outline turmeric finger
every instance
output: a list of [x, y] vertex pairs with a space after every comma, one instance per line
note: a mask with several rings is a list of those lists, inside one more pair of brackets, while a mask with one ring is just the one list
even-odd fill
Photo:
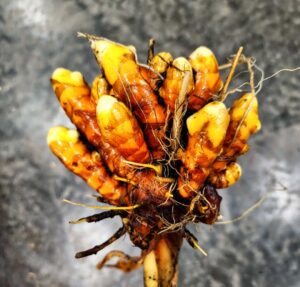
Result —
[[164, 100], [164, 101], [172, 112], [174, 112], [176, 99], [177, 99], [181, 89], [185, 72], [190, 72], [189, 82], [187, 89], [187, 94], [189, 94], [193, 88], [194, 83], [193, 82], [193, 76], [191, 64], [183, 57], [179, 57], [173, 61], [171, 66], [167, 69], [166, 78], [162, 86], [159, 91], [160, 95]]
[[105, 95], [100, 98], [97, 107], [97, 119], [103, 139], [116, 149], [125, 159], [130, 161], [144, 163], [148, 162], [150, 158], [150, 155], [141, 130], [135, 118], [127, 107], [121, 102], [111, 96]]
[[136, 57], [135, 53], [131, 47], [125, 46], [115, 42], [109, 40], [104, 38], [93, 37], [87, 36], [91, 43], [91, 47], [94, 53], [98, 63], [99, 63], [103, 70], [106, 78], [109, 83], [113, 86], [118, 79], [120, 75], [119, 74], [119, 69], [120, 63], [127, 61], [136, 61]]
[[258, 104], [257, 99], [255, 95], [251, 93], [247, 93], [240, 97], [239, 99], [235, 100], [229, 112], [230, 117], [230, 121], [225, 139], [222, 153], [218, 157], [213, 165], [215, 171], [224, 169], [228, 162], [235, 161], [237, 157], [247, 152], [248, 150], [248, 146], [247, 142], [250, 136], [260, 130], [261, 126], [258, 113]]
[[193, 193], [196, 193], [203, 184], [209, 174], [210, 165], [212, 164], [222, 148], [230, 118], [227, 110], [224, 104], [220, 102], [213, 102], [208, 104], [187, 119], [187, 126], [189, 135], [187, 149], [181, 154], [181, 159], [183, 166], [180, 171], [181, 175], [179, 179], [178, 186], [181, 196], [186, 198], [192, 196]]
[[52, 151], [70, 171], [81, 177], [89, 185], [96, 190], [106, 199], [113, 204], [118, 202], [126, 189], [122, 186], [107, 173], [102, 161], [99, 153], [95, 151], [94, 152], [90, 152], [80, 139], [79, 134], [76, 130], [70, 130], [64, 127], [54, 127], [49, 130], [47, 141]]
[[258, 103], [257, 99], [255, 95], [251, 93], [245, 94], [234, 102], [229, 112], [230, 118], [230, 122], [227, 135], [226, 136], [224, 144], [224, 154], [227, 156], [235, 155], [238, 156], [245, 152], [247, 142], [250, 136], [260, 130], [261, 126], [258, 114]]
[[195, 77], [195, 86], [193, 90], [189, 96], [189, 107], [195, 110], [198, 110], [204, 106], [222, 87], [222, 80], [221, 80], [218, 68], [218, 63], [215, 56], [211, 50], [203, 46], [199, 46], [189, 57], [189, 61], [194, 71], [196, 72]]

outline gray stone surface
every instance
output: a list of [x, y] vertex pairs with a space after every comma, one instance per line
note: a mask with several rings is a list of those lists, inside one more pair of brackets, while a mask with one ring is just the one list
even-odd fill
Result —
[[[157, 39], [157, 50], [169, 50], [176, 56], [187, 55], [199, 45], [206, 45], [213, 49], [221, 64], [243, 44], [247, 53], [255, 57], [259, 66], [269, 75], [281, 69], [300, 66], [300, 0], [241, 1], [235, 0], [205, 1], [89, 1], [1, 0], [0, 5], [0, 114], [0, 154], [1, 184], [0, 219], [0, 286], [142, 286], [141, 271], [129, 274], [107, 269], [98, 272], [93, 265], [111, 248], [120, 248], [134, 254], [139, 254], [127, 239], [121, 240], [96, 256], [78, 261], [74, 259], [75, 251], [87, 248], [104, 240], [119, 226], [118, 220], [89, 225], [68, 226], [67, 221], [94, 212], [62, 203], [62, 197], [84, 202], [92, 202], [86, 195], [93, 193], [82, 181], [66, 171], [50, 152], [46, 144], [47, 131], [51, 126], [60, 124], [71, 126], [51, 90], [49, 79], [54, 68], [61, 66], [82, 71], [90, 82], [99, 71], [88, 45], [84, 40], [76, 38], [76, 30], [104, 36], [137, 47], [141, 61], [145, 60], [147, 39], [152, 36]], [[221, 193], [223, 197], [222, 212], [226, 219], [236, 217], [267, 192], [271, 192], [269, 198], [257, 209], [242, 221], [230, 225], [209, 227], [201, 225], [194, 227], [201, 244], [210, 255], [205, 258], [185, 245], [180, 258], [180, 286], [246, 286], [288, 286], [293, 287], [300, 286], [299, 264], [300, 252], [300, 198], [299, 194], [300, 150], [300, 71], [292, 73], [284, 72], [265, 82], [259, 97], [263, 129], [252, 141], [252, 151], [241, 160], [244, 171], [243, 179], [235, 187]], [[285, 185], [289, 191], [279, 191], [281, 184]]]

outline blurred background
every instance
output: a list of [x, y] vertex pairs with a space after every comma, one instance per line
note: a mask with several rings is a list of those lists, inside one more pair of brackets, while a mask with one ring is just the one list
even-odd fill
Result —
[[[92, 214], [93, 210], [72, 206], [62, 202], [63, 198], [85, 203], [95, 203], [87, 196], [93, 194], [86, 184], [66, 170], [51, 153], [46, 144], [47, 131], [54, 125], [72, 126], [62, 110], [52, 91], [49, 80], [53, 70], [59, 66], [81, 71], [90, 83], [99, 70], [86, 40], [75, 37], [77, 31], [100, 35], [125, 44], [132, 44], [137, 48], [140, 62], [146, 62], [147, 42], [150, 37], [156, 38], [156, 51], [168, 50], [175, 56], [188, 56], [198, 45], [205, 45], [213, 49], [221, 65], [243, 44], [246, 55], [254, 56], [267, 77], [284, 68], [300, 67], [300, 0], [241, 1], [237, 0], [204, 1], [137, 1], [91, 1], [1, 0], [0, 5], [0, 137], [0, 197], [0, 286], [138, 286], [142, 286], [142, 270], [129, 274], [110, 269], [96, 270], [95, 265], [110, 249], [121, 249], [131, 254], [138, 254], [139, 250], [133, 247], [127, 238], [121, 239], [97, 255], [79, 260], [74, 259], [75, 252], [89, 248], [106, 240], [120, 225], [119, 219], [109, 220], [96, 224], [69, 225], [67, 221]], [[184, 244], [180, 259], [180, 286], [246, 286], [286, 286], [293, 287], [300, 286], [300, 197], [299, 192], [300, 176], [300, 70], [293, 72], [283, 72], [264, 82], [259, 98], [262, 129], [251, 141], [251, 151], [240, 160], [244, 173], [242, 180], [231, 189], [219, 191], [223, 198], [221, 210], [224, 220], [235, 218], [269, 192], [267, 200], [241, 221], [226, 225], [204, 226], [192, 226], [202, 247], [208, 252], [208, 258]]]

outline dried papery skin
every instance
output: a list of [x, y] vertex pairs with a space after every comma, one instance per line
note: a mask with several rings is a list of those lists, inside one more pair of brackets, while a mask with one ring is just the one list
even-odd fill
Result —
[[211, 102], [187, 119], [187, 126], [189, 134], [188, 139], [188, 144], [186, 150], [181, 155], [183, 166], [180, 171], [181, 177], [179, 177], [178, 186], [179, 192], [182, 197], [188, 198], [196, 194], [203, 184], [209, 174], [209, 168], [216, 158], [222, 148], [230, 118], [227, 110], [224, 104], [220, 102]]
[[200, 45], [189, 57], [189, 61], [194, 71], [196, 72], [195, 77], [195, 85], [193, 91], [189, 95], [189, 108], [196, 110], [198, 110], [208, 103], [212, 98], [215, 95], [219, 92], [223, 84], [220, 75], [218, 67], [218, 63], [216, 58], [212, 51], [206, 47]]
[[109, 84], [103, 76], [104, 75], [98, 75], [94, 80], [92, 84], [91, 95], [91, 96], [97, 105], [99, 99], [102, 95], [106, 95], [109, 94], [110, 90]]
[[219, 171], [224, 169], [228, 162], [235, 161], [237, 157], [247, 152], [249, 148], [247, 142], [250, 136], [254, 134], [260, 130], [261, 126], [258, 113], [258, 104], [257, 99], [255, 95], [251, 93], [247, 93], [235, 100], [229, 112], [230, 117], [230, 121], [227, 132], [224, 142], [222, 153], [218, 157], [213, 165], [214, 171]]
[[140, 163], [144, 163], [148, 162], [150, 158], [150, 154], [146, 145], [143, 134], [135, 118], [130, 111], [124, 104], [113, 97], [108, 95], [103, 95], [100, 99], [97, 105], [97, 120], [103, 139], [117, 150], [126, 160]]
[[167, 70], [166, 77], [161, 88], [160, 87], [159, 93], [170, 110], [170, 111], [174, 112], [175, 107], [175, 103], [179, 95], [182, 85], [184, 76], [186, 72], [190, 73], [189, 81], [186, 93], [190, 93], [194, 86], [193, 76], [191, 64], [183, 57], [179, 57], [174, 60]]
[[215, 171], [211, 170], [208, 180], [212, 186], [213, 185], [216, 188], [220, 189], [225, 188], [227, 188], [236, 183], [240, 178], [242, 174], [242, 169], [238, 163], [234, 162], [230, 162], [223, 170], [214, 172]]
[[[113, 267], [123, 271], [124, 272], [130, 272], [138, 268], [142, 265], [143, 261], [142, 257], [140, 256], [130, 256], [121, 251], [113, 250], [112, 249], [97, 265], [97, 269], [101, 269], [105, 266]], [[114, 258], [119, 258], [119, 260], [114, 264], [107, 264], [107, 262]]]
[[90, 94], [90, 90], [80, 73], [77, 71], [74, 78], [74, 72], [60, 68], [55, 70], [52, 76], [51, 81], [54, 91], [58, 99], [68, 116], [77, 128], [85, 135], [89, 142], [97, 148], [106, 164], [112, 172], [122, 176], [132, 173], [134, 171], [127, 164], [123, 164], [121, 155], [107, 143], [106, 144], [102, 137], [96, 119], [96, 105]]
[[112, 204], [118, 204], [118, 202], [125, 192], [124, 186], [122, 186], [108, 174], [102, 161], [99, 153], [89, 151], [79, 137], [79, 133], [75, 130], [70, 130], [64, 127], [54, 127], [49, 130], [47, 141], [52, 151], [70, 171], [79, 176], [98, 192], [107, 200]]
[[164, 140], [164, 132], [163, 128], [165, 124], [166, 117], [165, 110], [158, 102], [157, 96], [155, 94], [148, 83], [144, 80], [140, 73], [138, 64], [135, 56], [131, 49], [113, 42], [103, 39], [96, 39], [90, 38], [91, 45], [98, 62], [103, 69], [106, 77], [108, 81], [113, 88], [115, 96], [125, 103], [132, 111], [137, 118], [143, 125], [143, 129], [148, 145], [152, 152], [152, 156], [156, 159], [164, 157], [164, 152], [162, 148], [162, 144]]

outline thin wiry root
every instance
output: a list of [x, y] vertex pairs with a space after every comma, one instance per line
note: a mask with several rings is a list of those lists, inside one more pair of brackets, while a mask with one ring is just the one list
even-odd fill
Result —
[[159, 217], [163, 224], [164, 225], [158, 233], [159, 234], [161, 234], [169, 232], [174, 232], [182, 230], [186, 224], [190, 223], [195, 221], [195, 216], [191, 215], [189, 213], [185, 215], [181, 221], [177, 222], [175, 220], [172, 222], [170, 222], [163, 217]]
[[[261, 87], [261, 82], [264, 76], [263, 72], [260, 68], [255, 65], [256, 59], [252, 57], [247, 57], [243, 54], [239, 54], [239, 51], [234, 57], [228, 64], [225, 64], [220, 66], [220, 70], [231, 67], [231, 70], [228, 76], [221, 92], [220, 95], [215, 97], [215, 99], [219, 99], [221, 101], [225, 101], [225, 100], [228, 96], [237, 92], [243, 92], [242, 87], [248, 85], [250, 86], [251, 93], [256, 94], [260, 91]], [[228, 91], [227, 91], [230, 83], [232, 80], [242, 73], [245, 73], [246, 71], [241, 72], [237, 74], [237, 75], [233, 77], [233, 74], [238, 64], [246, 64], [247, 66], [247, 72], [249, 75], [249, 81], [243, 83], [237, 87]], [[254, 72], [253, 68], [254, 68], [258, 69], [262, 73], [262, 77], [258, 85], [255, 86], [254, 79]], [[254, 90], [259, 86], [259, 90]], [[240, 51], [242, 47], [238, 50]]]
[[[218, 221], [214, 224], [220, 225], [231, 224], [242, 220], [249, 215], [255, 210], [263, 204], [266, 200], [274, 191], [274, 190], [268, 192], [260, 198], [257, 202], [252, 205], [241, 214], [241, 215], [230, 220]], [[283, 188], [277, 191], [284, 191], [288, 190], [283, 185]]]
[[123, 160], [124, 163], [140, 168], [149, 168], [155, 170], [155, 171], [157, 174], [158, 175], [162, 175], [162, 165], [145, 164], [141, 163], [134, 162], [125, 160]]
[[131, 206], [106, 206], [90, 205], [79, 203], [74, 202], [66, 199], [63, 199], [63, 202], [68, 203], [73, 205], [78, 206], [89, 208], [95, 209], [108, 210], [131, 210], [136, 208], [140, 206], [138, 204]]
[[111, 244], [122, 236], [126, 233], [126, 228], [123, 226], [111, 237], [106, 241], [99, 245], [97, 245], [90, 249], [76, 253], [75, 258], [77, 258], [77, 259], [96, 254], [100, 251], [106, 247]]
[[300, 67], [292, 68], [284, 68], [279, 70], [271, 75], [267, 77], [264, 77], [264, 71], [256, 65], [253, 66], [257, 69], [257, 70], [261, 72], [262, 75], [261, 80], [257, 83], [256, 88], [258, 87], [258, 90], [255, 92], [258, 93], [262, 89], [263, 83], [264, 82], [276, 76], [282, 72], [294, 72], [300, 70]]
[[117, 175], [113, 175], [113, 178], [119, 181], [125, 182], [130, 184], [134, 186], [137, 186], [137, 183], [135, 181], [121, 177]]
[[[283, 72], [294, 72], [300, 70], [300, 67], [290, 68], [284, 68], [277, 71], [269, 76], [265, 77], [265, 73], [264, 72], [256, 63], [256, 59], [253, 57], [246, 57], [246, 56], [242, 54], [238, 62], [238, 65], [243, 64], [247, 64], [248, 67], [247, 72], [249, 73], [250, 77], [248, 82], [243, 83], [237, 87], [227, 92], [225, 97], [226, 97], [237, 92], [245, 92], [241, 89], [246, 85], [250, 86], [250, 88], [251, 92], [257, 95], [261, 90], [264, 82], [271, 79], [279, 74]], [[222, 70], [233, 67], [233, 61], [229, 59], [229, 63], [219, 66], [219, 70]], [[255, 86], [254, 79], [254, 69], [256, 69], [261, 75], [260, 79], [256, 85]], [[235, 77], [232, 78], [236, 78], [237, 74]]]
[[102, 203], [109, 204], [109, 201], [107, 199], [100, 195], [90, 194], [88, 195], [86, 195], [86, 197], [94, 199], [96, 199], [96, 201]]

